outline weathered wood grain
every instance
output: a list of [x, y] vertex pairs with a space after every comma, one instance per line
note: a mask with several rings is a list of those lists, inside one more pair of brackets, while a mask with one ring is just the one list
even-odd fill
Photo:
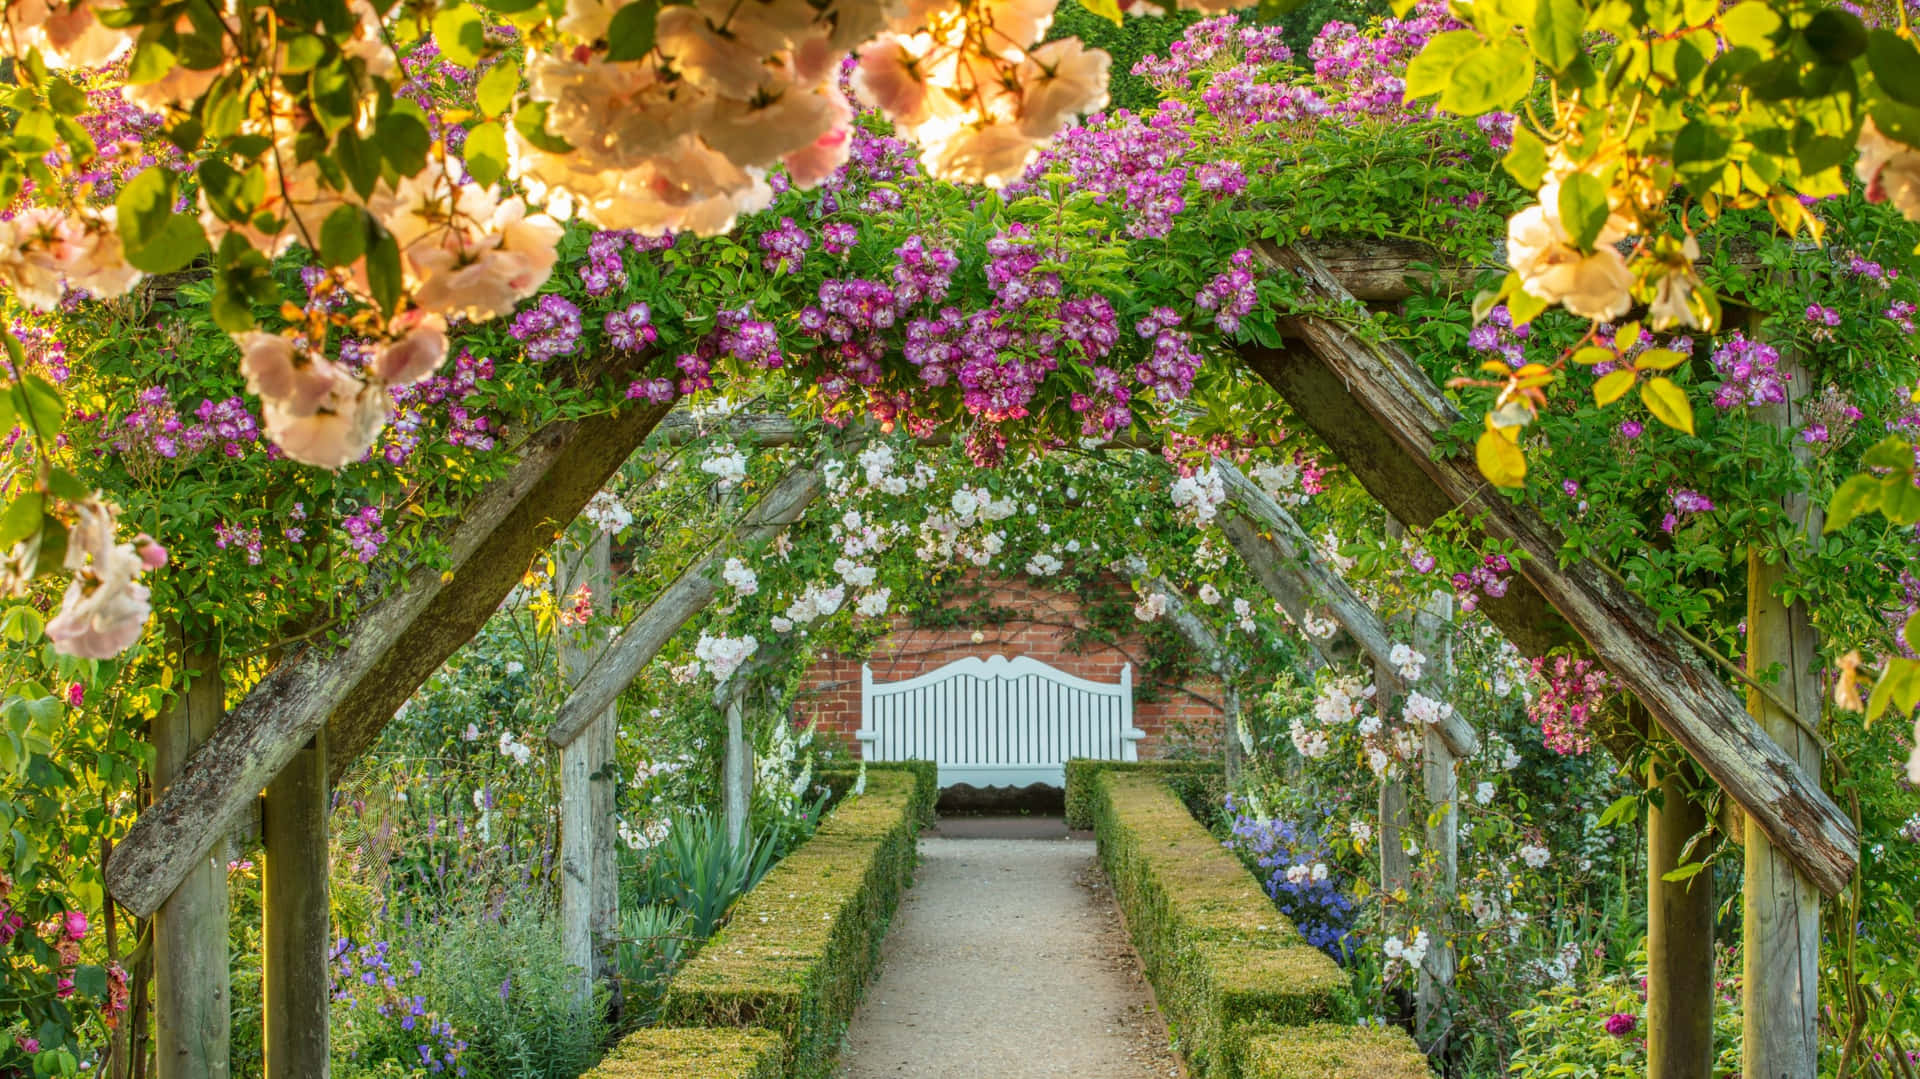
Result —
[[324, 727], [267, 786], [261, 815], [266, 849], [263, 873], [263, 1039], [266, 1079], [328, 1079], [330, 1065], [329, 1017], [333, 972], [329, 962], [330, 938], [328, 813], [329, 788]]
[[[605, 983], [617, 1001], [619, 990], [615, 950], [619, 932], [619, 895], [615, 829], [616, 760], [617, 708], [609, 707], [594, 717], [581, 736], [560, 751], [561, 823], [559, 870], [561, 886], [560, 918], [563, 956], [578, 975], [573, 984], [576, 1002], [583, 1007], [592, 1001], [595, 983]], [[587, 586], [596, 610], [605, 610], [612, 599], [611, 542], [606, 532], [597, 532], [585, 546], [569, 544], [557, 553], [553, 585], [556, 601], [564, 606], [577, 587]], [[562, 677], [569, 685], [576, 684], [608, 646], [604, 636], [594, 639], [592, 628], [561, 629], [559, 653]]]
[[[1523, 636], [1550, 628], [1545, 618], [1495, 614], [1534, 593], [1551, 604], [1625, 687], [1645, 702], [1654, 717], [1746, 811], [1749, 818], [1828, 896], [1846, 886], [1858, 861], [1858, 835], [1851, 822], [1796, 762], [1758, 727], [1733, 692], [1683, 638], [1659, 628], [1652, 611], [1591, 563], [1581, 559], [1561, 566], [1561, 539], [1529, 506], [1509, 500], [1488, 487], [1469, 457], [1442, 452], [1442, 435], [1462, 418], [1410, 356], [1394, 345], [1370, 345], [1340, 321], [1320, 316], [1296, 316], [1287, 328], [1301, 347], [1277, 351], [1249, 345], [1241, 351], [1248, 365], [1286, 395], [1305, 422], [1343, 444], [1334, 446], [1362, 483], [1401, 520], [1420, 524], [1458, 506], [1488, 535], [1513, 542], [1524, 555], [1516, 567], [1532, 589], [1511, 588], [1505, 602], [1485, 605], [1518, 646], [1539, 655]], [[1303, 251], [1262, 246], [1261, 254], [1269, 267], [1297, 274], [1311, 294], [1335, 304], [1352, 304], [1354, 299], [1319, 261]], [[1338, 415], [1314, 417], [1312, 408], [1324, 403]]]
[[[207, 849], [184, 864], [176, 887], [170, 885], [153, 906], [135, 913], [151, 914], [154, 957], [154, 1062], [156, 1079], [226, 1079], [231, 1073], [231, 983], [229, 943], [229, 903], [225, 855]], [[219, 729], [225, 700], [218, 649], [202, 644], [188, 646], [176, 641], [178, 669], [185, 681], [182, 693], [153, 723], [154, 763], [152, 777], [157, 800], [165, 800], [182, 780], [195, 751]], [[227, 819], [208, 821], [213, 837], [225, 835]]]
[[[1254, 572], [1264, 582], [1268, 573], [1291, 579], [1280, 586], [1308, 608], [1325, 606], [1336, 623], [1377, 666], [1391, 669], [1394, 640], [1385, 622], [1335, 571], [1321, 560], [1310, 537], [1285, 509], [1230, 463], [1217, 458], [1213, 465], [1220, 474], [1231, 502], [1265, 529], [1261, 536], [1272, 544], [1279, 557], [1261, 559]], [[1435, 727], [1455, 757], [1472, 757], [1480, 748], [1477, 734], [1461, 715], [1452, 712]], [[1303, 628], [1304, 619], [1289, 612]]]
[[575, 686], [548, 730], [548, 740], [562, 748], [572, 742], [592, 719], [608, 708], [678, 630], [713, 599], [719, 589], [713, 574], [731, 551], [765, 542], [798, 519], [822, 487], [822, 475], [816, 467], [806, 466], [789, 471], [747, 512], [735, 529], [693, 562], [637, 616], [625, 626], [613, 644], [607, 648]]

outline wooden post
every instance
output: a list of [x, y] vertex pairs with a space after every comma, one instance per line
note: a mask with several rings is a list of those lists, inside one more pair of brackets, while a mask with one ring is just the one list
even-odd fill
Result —
[[[1390, 774], [1382, 777], [1379, 798], [1380, 890], [1389, 902], [1400, 901], [1411, 884], [1413, 864], [1405, 848], [1405, 836], [1415, 828], [1405, 778]], [[1399, 696], [1400, 686], [1395, 672], [1385, 662], [1375, 661], [1374, 668], [1375, 704], [1384, 729], [1390, 729], [1394, 721], [1391, 702]]]
[[[577, 1002], [584, 1007], [591, 1002], [595, 981], [604, 982], [615, 995], [612, 1006], [617, 1010], [618, 980], [614, 954], [619, 930], [618, 875], [614, 833], [617, 703], [609, 702], [585, 727], [579, 736], [561, 748], [561, 914], [564, 955], [581, 974], [575, 986]], [[597, 611], [604, 611], [612, 598], [609, 536], [597, 531], [585, 549], [563, 544], [556, 556], [555, 597], [564, 607], [578, 588], [585, 585]], [[579, 684], [605, 652], [605, 640], [585, 630], [561, 633], [559, 652], [563, 678], [570, 687]]]
[[[745, 695], [744, 682], [730, 687], [724, 706], [727, 732], [726, 754], [723, 766], [723, 799], [724, 817], [729, 840], [737, 850], [746, 842], [754, 780], [754, 767], [752, 750], [746, 739], [742, 699]], [[737, 672], [735, 678], [744, 677]]]
[[330, 927], [328, 885], [329, 858], [328, 831], [329, 789], [324, 729], [282, 771], [267, 788], [262, 823], [265, 851], [263, 878], [264, 918], [264, 1052], [266, 1079], [326, 1079], [329, 1073]]
[[[1663, 877], [1685, 863], [1688, 842], [1707, 825], [1705, 808], [1691, 797], [1679, 769], [1657, 763], [1657, 796], [1648, 811], [1647, 1045], [1649, 1079], [1693, 1079], [1711, 1074], [1714, 1060], [1713, 1019], [1716, 994], [1714, 940], [1715, 902], [1711, 872], [1700, 872], [1683, 881], [1665, 881]], [[1651, 720], [1637, 701], [1629, 704], [1641, 729], [1651, 729]]]
[[[1430, 945], [1419, 975], [1416, 1002], [1416, 1029], [1421, 1046], [1433, 1054], [1452, 1021], [1446, 1006], [1458, 961], [1452, 941], [1453, 913], [1457, 909], [1458, 875], [1459, 784], [1455, 752], [1436, 724], [1424, 731], [1423, 785], [1429, 815], [1426, 836], [1426, 852], [1434, 869], [1427, 906], [1433, 913]], [[1451, 642], [1453, 600], [1448, 592], [1434, 591], [1415, 615], [1412, 647], [1427, 658], [1419, 688], [1426, 695], [1442, 701], [1450, 701], [1452, 659]]]
[[[1746, 828], [1743, 906], [1743, 1075], [1750, 1079], [1800, 1079], [1817, 1074], [1818, 1038], [1816, 1021], [1819, 983], [1819, 891], [1762, 828]], [[1794, 709], [1790, 716], [1757, 690], [1748, 693], [1748, 710], [1764, 731], [1793, 759], [1811, 784], [1821, 781], [1821, 754], [1817, 744], [1799, 724], [1817, 727], [1821, 716], [1818, 640], [1805, 603], [1784, 604], [1776, 592], [1787, 576], [1785, 563], [1768, 564], [1754, 548], [1748, 557], [1747, 668], [1756, 677], [1780, 670], [1775, 696]], [[1811, 391], [1809, 375], [1797, 357], [1783, 351], [1778, 367], [1787, 385], [1787, 402], [1761, 409], [1805, 461], [1808, 448], [1796, 438]], [[1803, 493], [1786, 498], [1781, 508], [1800, 539], [1817, 543], [1824, 515]]]
[[[228, 1079], [230, 1072], [230, 981], [227, 874], [223, 851], [217, 847], [194, 863], [178, 886], [159, 905], [152, 918], [155, 971], [155, 1043], [156, 1079]], [[183, 692], [154, 722], [153, 792], [156, 802], [185, 767], [189, 755], [212, 735], [224, 712], [224, 691], [217, 649], [180, 645], [176, 673], [184, 682]]]

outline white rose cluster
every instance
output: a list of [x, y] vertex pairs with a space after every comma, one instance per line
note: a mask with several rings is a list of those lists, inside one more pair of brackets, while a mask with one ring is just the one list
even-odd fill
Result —
[[810, 584], [788, 607], [783, 615], [790, 624], [805, 625], [818, 618], [833, 614], [844, 602], [846, 591], [843, 584], [828, 585]]
[[695, 645], [695, 658], [701, 662], [717, 683], [724, 683], [757, 652], [759, 644], [756, 638], [750, 635], [735, 638], [703, 632]]
[[1419, 681], [1428, 658], [1405, 643], [1395, 643], [1390, 651], [1389, 659], [1399, 677], [1409, 682]]
[[713, 448], [700, 464], [700, 469], [716, 478], [719, 489], [723, 491], [729, 490], [741, 483], [747, 476], [747, 461], [744, 453], [731, 444], [724, 444]]
[[746, 597], [756, 594], [759, 589], [758, 577], [754, 570], [748, 566], [739, 557], [729, 557], [722, 568], [722, 579], [733, 591], [737, 597]]
[[1403, 716], [1407, 722], [1421, 728], [1438, 724], [1450, 716], [1452, 712], [1451, 705], [1443, 701], [1428, 697], [1416, 691], [1409, 694], [1403, 706]]
[[633, 514], [619, 498], [611, 492], [603, 490], [596, 493], [583, 510], [582, 515], [600, 532], [610, 534], [618, 533], [631, 525], [634, 519]]
[[1156, 590], [1143, 595], [1135, 606], [1133, 613], [1138, 620], [1151, 623], [1165, 615], [1169, 608], [1169, 602], [1166, 595]]
[[1171, 487], [1170, 496], [1180, 520], [1198, 527], [1204, 527], [1216, 519], [1220, 508], [1227, 500], [1224, 482], [1217, 470], [1209, 466], [1189, 475], [1177, 477]]
[[1027, 573], [1036, 577], [1048, 577], [1058, 574], [1064, 566], [1061, 560], [1051, 554], [1043, 552], [1036, 554], [1028, 560], [1024, 568]]

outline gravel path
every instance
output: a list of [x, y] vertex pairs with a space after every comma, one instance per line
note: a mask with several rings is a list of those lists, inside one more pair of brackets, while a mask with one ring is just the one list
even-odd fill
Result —
[[839, 1079], [1018, 1079], [1047, 1076], [1108, 1079], [1164, 1079], [1184, 1074], [1125, 937], [1092, 842], [1080, 839], [933, 838], [920, 840], [921, 864], [884, 943], [881, 971], [853, 1019], [842, 1054]]

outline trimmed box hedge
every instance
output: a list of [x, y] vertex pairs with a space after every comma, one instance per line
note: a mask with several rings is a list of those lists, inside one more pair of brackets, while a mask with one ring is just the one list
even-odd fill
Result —
[[915, 866], [917, 834], [933, 800], [931, 769], [883, 769], [870, 766], [864, 796], [838, 805], [807, 843], [781, 861], [733, 910], [728, 924], [672, 979], [663, 1006], [663, 1024], [690, 1027], [758, 1027], [777, 1032], [783, 1044], [782, 1077], [822, 1079], [830, 1072], [843, 1030], [878, 959], [881, 939]]
[[[867, 762], [866, 767], [870, 782], [873, 775], [883, 772], [906, 772], [916, 777], [914, 803], [911, 808], [920, 828], [932, 826], [936, 817], [935, 807], [939, 797], [938, 767], [935, 762], [927, 760], [893, 762]], [[816, 781], [832, 790], [834, 803], [844, 798], [858, 780], [860, 765], [856, 762], [849, 764], [831, 764], [816, 770]]]
[[581, 1079], [783, 1079], [783, 1051], [780, 1036], [767, 1030], [730, 1028], [713, 1029], [645, 1028], [624, 1037], [600, 1064]]
[[1094, 827], [1094, 778], [1101, 773], [1142, 774], [1162, 778], [1191, 807], [1197, 802], [1216, 804], [1219, 800], [1216, 795], [1224, 793], [1224, 767], [1219, 762], [1199, 760], [1163, 760], [1128, 762], [1097, 759], [1074, 758], [1065, 764], [1065, 819], [1068, 828], [1086, 831]]
[[1236, 857], [1225, 849], [1157, 775], [1100, 769], [1093, 777], [1091, 807], [1100, 853], [1142, 963], [1195, 1075], [1215, 1079], [1243, 1079], [1249, 1040], [1282, 1027], [1351, 1020], [1355, 1013], [1348, 976], [1326, 955], [1310, 945], [1277, 909]]
[[1431, 1079], [1427, 1059], [1403, 1030], [1317, 1024], [1264, 1034], [1249, 1040], [1244, 1072], [1247, 1079]]

